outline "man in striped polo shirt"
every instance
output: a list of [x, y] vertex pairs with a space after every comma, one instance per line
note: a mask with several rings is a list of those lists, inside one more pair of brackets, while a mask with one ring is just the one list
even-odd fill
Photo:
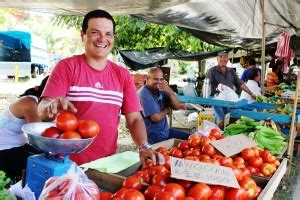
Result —
[[143, 119], [140, 113], [141, 108], [133, 81], [128, 71], [112, 62], [107, 59], [108, 54], [110, 53], [113, 47], [115, 34], [115, 24], [114, 20], [110, 14], [103, 10], [95, 10], [88, 13], [84, 18], [82, 25], [81, 36], [85, 49], [85, 53], [61, 60], [55, 67], [50, 77], [47, 85], [43, 93], [41, 101], [38, 108], [39, 115], [46, 121], [53, 120], [57, 114], [59, 110], [68, 110], [74, 112], [78, 119], [87, 120], [95, 120], [100, 126], [100, 132], [91, 145], [81, 153], [71, 155], [70, 158], [79, 165], [85, 163], [107, 156], [114, 154], [117, 149], [117, 129], [120, 118], [119, 114], [124, 114], [132, 137], [139, 149], [141, 160], [144, 165], [147, 158], [151, 158], [155, 162], [161, 160], [161, 156], [153, 151], [147, 141], [147, 135]]

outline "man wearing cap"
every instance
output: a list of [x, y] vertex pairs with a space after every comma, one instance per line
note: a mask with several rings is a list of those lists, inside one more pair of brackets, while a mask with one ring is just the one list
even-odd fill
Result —
[[[223, 84], [231, 88], [232, 89], [236, 88], [240, 88], [246, 92], [255, 99], [256, 97], [254, 93], [252, 93], [243, 81], [239, 79], [236, 73], [233, 69], [226, 66], [229, 60], [227, 51], [220, 51], [218, 54], [217, 59], [218, 65], [211, 68], [207, 73], [206, 78], [210, 79], [211, 87], [211, 96], [214, 96], [217, 92], [216, 88], [217, 88], [219, 84]], [[222, 129], [224, 128], [224, 119], [225, 115], [229, 112], [228, 108], [214, 106], [216, 121], [219, 127]]]

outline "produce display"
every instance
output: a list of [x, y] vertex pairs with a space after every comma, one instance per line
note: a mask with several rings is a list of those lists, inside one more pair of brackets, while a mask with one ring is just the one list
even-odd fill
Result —
[[56, 125], [56, 127], [50, 127], [46, 129], [45, 130], [42, 134], [42, 136], [51, 138], [68, 139], [83, 139], [90, 138], [94, 137], [99, 133], [100, 129], [99, 125], [94, 121], [90, 120], [79, 120], [71, 113], [65, 112], [61, 112], [57, 117], [55, 121]]
[[[157, 148], [156, 151], [162, 153], [166, 161], [164, 165], [154, 165], [150, 159], [144, 167], [133, 175], [125, 178], [121, 188], [117, 191], [113, 193], [109, 192], [100, 192], [100, 199], [119, 199], [123, 200], [127, 199], [152, 200], [160, 200], [201, 199], [228, 199], [232, 200], [239, 199], [256, 199], [260, 193], [262, 189], [255, 181], [251, 175], [270, 177], [274, 174], [277, 168], [280, 164], [279, 160], [265, 150], [263, 151], [256, 148], [246, 148], [239, 154], [233, 157], [225, 157], [209, 143], [212, 141], [224, 138], [217, 129], [212, 129], [208, 137], [203, 137], [196, 134], [192, 134], [187, 141], [181, 141], [175, 146], [168, 149], [162, 146]], [[170, 156], [190, 160], [214, 164], [231, 168], [240, 186], [240, 189], [227, 187], [220, 185], [211, 185], [204, 183], [185, 180], [181, 180], [170, 177]]]
[[252, 138], [257, 142], [257, 146], [262, 149], [268, 150], [273, 155], [279, 155], [282, 151], [287, 145], [286, 138], [282, 136], [282, 133], [277, 130], [275, 123], [270, 123], [267, 121], [262, 121], [258, 122], [250, 118], [243, 116], [235, 122], [226, 126], [224, 130], [225, 130], [224, 135], [227, 136], [231, 136], [242, 133]]

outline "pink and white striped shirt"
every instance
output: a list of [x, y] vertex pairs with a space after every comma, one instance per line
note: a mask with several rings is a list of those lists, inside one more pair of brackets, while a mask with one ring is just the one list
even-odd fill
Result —
[[80, 153], [71, 155], [71, 159], [80, 165], [115, 153], [117, 146], [117, 128], [119, 123], [120, 113], [123, 114], [142, 111], [137, 95], [134, 83], [128, 70], [121, 67], [110, 61], [107, 62], [106, 68], [102, 71], [98, 71], [89, 66], [85, 59], [85, 55], [78, 55], [60, 61], [54, 69], [49, 79], [42, 96], [47, 97], [54, 98], [63, 96], [68, 98], [74, 105], [77, 109], [76, 118], [84, 120], [95, 120], [100, 126], [100, 133], [91, 145], [87, 149]]

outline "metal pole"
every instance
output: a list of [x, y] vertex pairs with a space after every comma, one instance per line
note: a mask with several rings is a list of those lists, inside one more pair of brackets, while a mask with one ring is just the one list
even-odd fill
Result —
[[[299, 89], [300, 79], [299, 71], [298, 69], [297, 76], [297, 82], [295, 95], [293, 107], [293, 113], [291, 121], [290, 133], [289, 138], [288, 150], [287, 155], [289, 156], [290, 160], [292, 160], [294, 147], [295, 137], [296, 128], [295, 125], [297, 115], [296, 115], [298, 100]], [[297, 120], [297, 124], [299, 123]]]
[[261, 68], [262, 66], [261, 75], [261, 84], [262, 92], [264, 91], [263, 89], [264, 85], [266, 72], [265, 65], [265, 17], [264, 4], [264, 0], [260, 0], [261, 16], [261, 26], [262, 34], [261, 51]]

